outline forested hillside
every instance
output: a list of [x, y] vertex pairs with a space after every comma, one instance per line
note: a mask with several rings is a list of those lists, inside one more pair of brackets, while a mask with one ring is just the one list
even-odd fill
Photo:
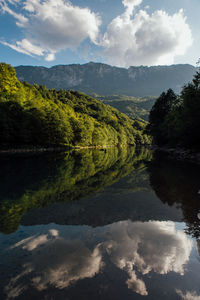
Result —
[[200, 150], [200, 135], [199, 131], [200, 127], [200, 71], [198, 71], [194, 77], [192, 82], [187, 84], [183, 88], [180, 95], [176, 95], [170, 88], [166, 93], [164, 91], [156, 101], [150, 112], [148, 131], [153, 137], [154, 143], [163, 146], [163, 145], [179, 147], [184, 147], [186, 148]]
[[41, 146], [68, 146], [72, 147], [77, 146], [97, 146], [131, 144], [131, 145], [149, 143], [149, 138], [142, 133], [146, 125], [141, 122], [131, 120], [124, 114], [115, 109], [96, 100], [84, 94], [72, 91], [48, 89], [44, 86], [32, 85], [26, 82], [22, 83], [17, 79], [15, 69], [9, 65], [2, 63], [0, 65], [0, 129], [1, 131], [0, 140], [1, 147]]
[[148, 121], [149, 117], [149, 113], [156, 99], [156, 97], [137, 97], [122, 95], [117, 95], [101, 96], [95, 95], [95, 98], [102, 101], [104, 104], [108, 104], [129, 116], [130, 118], [135, 119]]

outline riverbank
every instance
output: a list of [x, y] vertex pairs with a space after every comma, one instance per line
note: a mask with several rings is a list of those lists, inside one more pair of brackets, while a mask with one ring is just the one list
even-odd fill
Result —
[[59, 147], [61, 148], [20, 148], [4, 149], [0, 149], [0, 154], [16, 154], [35, 153], [52, 152], [58, 152], [62, 151], [69, 150], [69, 148], [65, 149], [67, 148]]
[[7, 149], [9, 148], [1, 149], [0, 150], [0, 154], [22, 154], [37, 153], [56, 152], [62, 152], [72, 150], [91, 149], [105, 149], [111, 147], [116, 147], [116, 145], [106, 145], [102, 146], [77, 146], [71, 147], [73, 146], [53, 147], [29, 147], [13, 148]]

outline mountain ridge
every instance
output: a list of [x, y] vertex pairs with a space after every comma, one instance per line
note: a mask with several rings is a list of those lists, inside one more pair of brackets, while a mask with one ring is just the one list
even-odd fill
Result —
[[41, 66], [19, 66], [15, 67], [18, 79], [21, 81], [26, 81], [32, 84], [44, 85], [48, 88], [65, 89], [77, 90], [78, 91], [90, 94], [107, 95], [114, 94], [135, 96], [139, 97], [150, 96], [157, 96], [164, 90], [171, 88], [177, 93], [179, 93], [182, 87], [192, 79], [197, 69], [193, 66], [189, 64], [181, 64], [166, 66], [138, 66], [140, 67], [131, 66], [128, 68], [122, 68], [101, 63], [90, 62], [85, 64], [56, 65], [49, 68]]

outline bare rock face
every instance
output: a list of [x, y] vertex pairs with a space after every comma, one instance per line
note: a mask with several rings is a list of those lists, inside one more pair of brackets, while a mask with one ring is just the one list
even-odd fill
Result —
[[182, 65], [160, 66], [144, 67], [146, 66], [130, 67], [128, 69], [115, 67], [104, 64], [91, 62], [83, 65], [78, 64], [66, 65], [58, 65], [50, 68], [27, 66], [19, 66], [15, 68], [19, 81], [26, 81], [32, 84], [46, 85], [48, 88], [65, 89], [71, 89], [76, 90], [90, 94], [95, 93], [101, 95], [109, 95], [114, 94], [136, 96], [158, 96], [162, 92], [170, 88], [171, 88], [177, 93], [179, 93], [182, 87], [187, 83], [191, 81], [196, 71], [194, 66], [186, 64]]

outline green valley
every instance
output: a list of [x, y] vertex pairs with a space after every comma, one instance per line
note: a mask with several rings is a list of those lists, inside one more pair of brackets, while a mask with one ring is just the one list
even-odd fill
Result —
[[149, 115], [149, 113], [155, 101], [156, 97], [136, 97], [124, 95], [119, 95], [99, 96], [94, 94], [95, 98], [102, 101], [105, 104], [107, 104], [115, 108], [129, 116], [130, 118], [135, 119], [142, 121], [148, 121]]

